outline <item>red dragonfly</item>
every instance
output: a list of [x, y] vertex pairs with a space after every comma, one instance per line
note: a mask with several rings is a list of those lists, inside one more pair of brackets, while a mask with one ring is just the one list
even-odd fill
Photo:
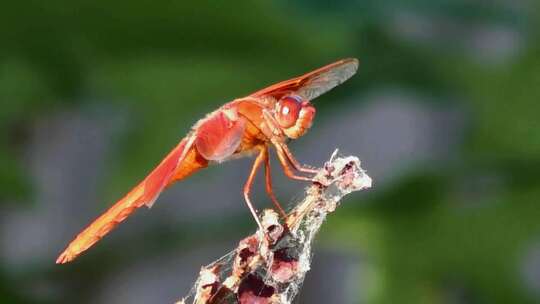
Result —
[[340, 84], [355, 74], [358, 66], [358, 59], [351, 58], [338, 61], [301, 76], [275, 84], [245, 97], [236, 99], [225, 104], [196, 123], [188, 134], [150, 173], [146, 178], [103, 214], [96, 219], [74, 239], [55, 262], [59, 264], [70, 262], [94, 244], [141, 206], [151, 207], [163, 190], [168, 186], [210, 165], [248, 155], [256, 155], [251, 171], [243, 188], [244, 199], [258, 226], [262, 227], [259, 219], [249, 197], [250, 189], [258, 169], [265, 165], [266, 190], [274, 205], [282, 216], [287, 216], [273, 193], [269, 161], [269, 147], [273, 145], [284, 172], [289, 178], [305, 181], [314, 181], [312, 176], [317, 170], [301, 165], [289, 150], [286, 143], [288, 139], [295, 139], [303, 135], [311, 126], [316, 112], [310, 101]]

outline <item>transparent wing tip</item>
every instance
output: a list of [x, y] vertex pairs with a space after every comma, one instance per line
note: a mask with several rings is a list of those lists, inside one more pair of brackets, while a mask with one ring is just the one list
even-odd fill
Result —
[[354, 75], [358, 68], [359, 61], [355, 58], [346, 58], [326, 66], [315, 72], [315, 75], [311, 76], [307, 83], [303, 87], [298, 90], [299, 94], [309, 100], [312, 100], [346, 81]]
[[359, 63], [359, 60], [356, 58], [347, 58], [342, 60], [341, 68], [342, 72], [342, 76], [341, 81], [345, 81], [354, 75], [357, 71]]

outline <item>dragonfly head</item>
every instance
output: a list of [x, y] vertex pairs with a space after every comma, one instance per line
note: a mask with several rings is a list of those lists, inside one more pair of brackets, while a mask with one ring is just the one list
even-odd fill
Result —
[[283, 97], [276, 103], [275, 118], [285, 135], [290, 138], [295, 139], [303, 135], [311, 126], [316, 111], [309, 101], [297, 95], [289, 95]]

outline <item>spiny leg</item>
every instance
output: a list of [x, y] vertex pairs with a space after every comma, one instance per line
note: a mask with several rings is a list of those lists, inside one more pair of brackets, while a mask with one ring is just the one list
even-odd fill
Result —
[[281, 145], [275, 145], [278, 158], [286, 176], [287, 176], [292, 179], [306, 181], [314, 181], [314, 179], [309, 177], [301, 176], [295, 174], [291, 168], [288, 161], [288, 158]]
[[[298, 171], [305, 173], [309, 173], [316, 174], [319, 170], [308, 168], [302, 165], [295, 159], [293, 155], [288, 148], [287, 145], [279, 141], [272, 140], [272, 142], [278, 152], [278, 156], [280, 156], [279, 153], [283, 153], [286, 158], [288, 163], [289, 163]], [[269, 128], [276, 134], [280, 134], [281, 131], [274, 117], [267, 111], [263, 110], [263, 116]], [[283, 163], [282, 159], [279, 160]]]
[[287, 215], [275, 196], [273, 190], [271, 176], [271, 170], [269, 156], [268, 149], [266, 148], [264, 149], [265, 157], [264, 159], [265, 163], [265, 181], [266, 190], [274, 205], [276, 207], [283, 219], [287, 219], [286, 218]]
[[318, 173], [318, 170], [306, 167], [306, 166], [299, 163], [291, 152], [286, 144], [282, 144], [280, 145], [287, 158], [292, 165], [295, 169], [301, 172], [314, 174]]
[[[287, 160], [287, 162], [291, 164], [296, 170], [305, 173], [315, 174], [319, 171], [314, 169], [306, 167], [300, 164], [293, 155], [288, 148], [286, 144], [278, 141], [272, 140], [272, 142], [278, 152], [278, 156], [280, 157], [280, 160], [284, 166], [284, 164], [282, 159], [280, 153], [284, 154]], [[280, 134], [281, 130], [278, 126], [278, 124], [272, 114], [265, 110], [263, 110], [263, 116], [268, 126], [274, 134]], [[292, 177], [287, 174], [287, 170], [286, 172], [287, 176]]]
[[258, 169], [263, 162], [265, 158], [265, 153], [266, 155], [265, 149], [262, 149], [255, 160], [252, 167], [251, 171], [245, 184], [243, 190], [244, 197], [250, 211], [261, 231], [264, 232], [264, 229], [258, 217], [257, 213], [250, 200], [249, 195], [252, 185]]

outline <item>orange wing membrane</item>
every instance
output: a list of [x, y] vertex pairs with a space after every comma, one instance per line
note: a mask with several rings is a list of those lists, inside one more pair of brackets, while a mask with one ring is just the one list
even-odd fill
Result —
[[252, 97], [258, 97], [271, 96], [277, 99], [289, 94], [293, 93], [301, 96], [307, 100], [312, 100], [339, 85], [351, 77], [356, 73], [358, 66], [358, 60], [354, 58], [347, 58], [325, 66], [311, 72], [298, 77], [283, 81], [251, 94]]
[[[165, 187], [175, 179], [179, 173], [184, 177], [207, 165], [204, 162], [198, 165], [184, 166], [186, 165], [184, 161], [193, 149], [194, 136], [188, 136], [179, 143], [151, 173], [125, 196], [99, 217], [75, 238], [58, 258], [56, 263], [61, 264], [69, 262], [76, 258], [80, 254], [89, 248], [124, 220], [138, 208], [144, 205], [151, 207], [154, 202]], [[178, 168], [183, 166], [193, 172], [178, 172]]]

